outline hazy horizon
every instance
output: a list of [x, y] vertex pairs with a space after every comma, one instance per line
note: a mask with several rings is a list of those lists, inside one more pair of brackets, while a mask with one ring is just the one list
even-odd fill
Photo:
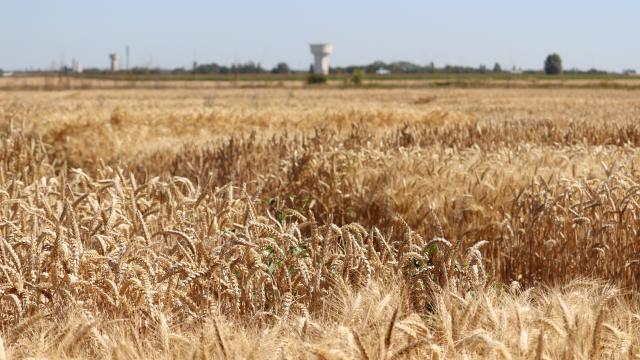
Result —
[[636, 23], [640, 3], [629, 0], [610, 1], [605, 6], [594, 1], [569, 1], [558, 4], [547, 0], [527, 4], [504, 1], [473, 2], [460, 0], [442, 3], [399, 1], [390, 4], [377, 1], [354, 1], [347, 3], [329, 0], [315, 4], [284, 0], [267, 3], [252, 1], [224, 2], [191, 1], [177, 2], [143, 0], [130, 3], [120, 0], [103, 3], [89, 3], [75, 0], [56, 2], [28, 0], [4, 4], [3, 11], [7, 19], [0, 24], [3, 51], [0, 68], [7, 70], [50, 69], [75, 58], [85, 67], [108, 68], [108, 53], [119, 53], [121, 66], [125, 67], [125, 46], [130, 46], [130, 66], [161, 67], [166, 68], [191, 67], [192, 62], [228, 64], [255, 61], [269, 69], [282, 60], [295, 69], [306, 69], [313, 60], [307, 44], [317, 42], [332, 42], [335, 50], [331, 58], [331, 66], [361, 65], [377, 61], [408, 61], [420, 64], [476, 66], [483, 64], [491, 68], [496, 61], [506, 68], [541, 69], [545, 55], [556, 52], [561, 55], [566, 69], [577, 68], [585, 70], [591, 68], [615, 71], [640, 68], [640, 28]]

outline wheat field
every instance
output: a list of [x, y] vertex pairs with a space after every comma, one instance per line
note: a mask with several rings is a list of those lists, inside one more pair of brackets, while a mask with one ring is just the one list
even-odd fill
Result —
[[201, 359], [640, 359], [640, 143], [640, 98], [635, 90], [591, 89], [455, 89], [213, 88], [93, 89], [58, 91], [0, 91], [0, 359], [28, 358]]

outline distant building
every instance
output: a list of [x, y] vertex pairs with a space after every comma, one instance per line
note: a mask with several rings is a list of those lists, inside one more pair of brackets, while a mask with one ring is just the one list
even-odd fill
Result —
[[390, 73], [390, 71], [388, 69], [380, 68], [376, 70], [376, 74], [381, 75], [386, 75]]
[[116, 53], [111, 53], [113, 54], [109, 54], [110, 62], [110, 70], [111, 72], [115, 72], [119, 71], [118, 56]]
[[632, 76], [638, 75], [637, 74], [636, 70], [632, 69], [626, 69], [622, 71], [623, 75]]
[[514, 65], [511, 70], [506, 70], [506, 72], [513, 74], [521, 74], [523, 73], [522, 69], [518, 68]]
[[75, 59], [72, 59], [71, 66], [71, 71], [74, 73], [81, 73], [83, 72], [83, 68], [79, 61]]

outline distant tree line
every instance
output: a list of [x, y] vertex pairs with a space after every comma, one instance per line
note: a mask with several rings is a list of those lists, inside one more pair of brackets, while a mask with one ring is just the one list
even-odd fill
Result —
[[491, 70], [485, 65], [481, 65], [477, 67], [450, 65], [438, 68], [433, 62], [425, 65], [421, 65], [405, 61], [402, 61], [386, 63], [382, 61], [376, 61], [370, 64], [361, 66], [332, 67], [330, 72], [337, 73], [352, 73], [356, 70], [361, 70], [368, 74], [379, 73], [423, 74], [436, 73], [459, 73], [461, 74], [476, 73], [503, 72], [502, 67], [496, 62]]
[[[497, 62], [491, 70], [484, 65], [478, 67], [447, 65], [443, 67], [436, 68], [433, 62], [426, 65], [421, 65], [405, 61], [386, 63], [379, 60], [367, 65], [354, 65], [342, 67], [331, 67], [330, 72], [336, 74], [353, 74], [358, 71], [367, 74], [372, 74], [380, 72], [399, 74], [456, 73], [466, 74], [467, 73], [479, 73], [504, 72]], [[229, 66], [219, 64], [214, 62], [202, 64], [196, 64], [190, 69], [182, 68], [169, 69], [134, 67], [128, 70], [122, 70], [119, 72], [135, 74], [149, 74], [170, 73], [187, 74], [185, 73], [202, 74], [264, 74], [268, 73], [281, 74], [303, 73], [307, 70], [294, 70], [285, 62], [279, 62], [276, 66], [271, 69], [266, 69], [259, 63], [250, 61], [246, 63], [233, 64]], [[108, 69], [87, 68], [84, 73], [109, 73]], [[312, 66], [310, 66], [308, 72], [313, 72]]]
[[211, 73], [220, 74], [251, 74], [264, 73], [269, 72], [262, 67], [260, 63], [256, 63], [252, 61], [245, 63], [233, 64], [230, 66], [220, 65], [216, 63], [204, 64], [196, 65], [191, 71], [198, 74], [213, 74]]
[[[270, 70], [265, 69], [260, 63], [251, 61], [244, 63], [232, 64], [231, 66], [221, 65], [216, 63], [200, 64], [195, 63], [191, 70], [183, 67], [171, 69], [165, 69], [154, 67], [134, 67], [128, 70], [120, 70], [119, 73], [128, 73], [137, 75], [146, 74], [159, 74], [164, 73], [185, 74], [189, 73], [200, 74], [244, 74], [279, 73], [289, 73], [291, 71], [286, 63], [280, 63]], [[110, 73], [109, 69], [88, 68], [83, 72], [88, 73]]]
[[[434, 74], [438, 73], [449, 74], [474, 74], [497, 73], [506, 73], [511, 71], [506, 70], [497, 62], [491, 67], [480, 65], [476, 67], [470, 66], [446, 65], [437, 68], [433, 62], [423, 65], [405, 61], [386, 62], [376, 61], [366, 65], [336, 66], [330, 68], [331, 74], [347, 74], [352, 75], [357, 73], [360, 78], [365, 74]], [[134, 67], [128, 70], [121, 71], [121, 73], [137, 74], [159, 74], [163, 73], [186, 74], [281, 74], [304, 73], [308, 70], [294, 70], [285, 62], [280, 62], [271, 69], [264, 68], [260, 63], [249, 61], [248, 62], [229, 65], [222, 65], [214, 62], [201, 64], [194, 63], [191, 69], [184, 68], [166, 69], [156, 68]], [[595, 69], [584, 70], [574, 69], [564, 70], [560, 55], [554, 53], [546, 57], [543, 66], [543, 72], [550, 75], [567, 74], [607, 74], [607, 71]], [[85, 70], [85, 73], [107, 73], [110, 71], [103, 69], [91, 68]], [[520, 72], [527, 74], [540, 74], [541, 70], [525, 70]], [[308, 72], [312, 72], [314, 67], [310, 66]]]
[[[262, 67], [261, 64], [250, 61], [246, 63], [232, 64], [231, 66], [221, 65], [216, 63], [202, 64], [194, 64], [193, 69], [187, 69], [182, 67], [171, 69], [164, 69], [156, 67], [134, 67], [128, 70], [120, 70], [119, 73], [128, 73], [137, 75], [146, 74], [160, 74], [164, 73], [185, 74], [189, 73], [202, 74], [252, 74], [267, 73], [269, 71]], [[83, 72], [88, 73], [109, 73], [109, 69], [88, 68]]]

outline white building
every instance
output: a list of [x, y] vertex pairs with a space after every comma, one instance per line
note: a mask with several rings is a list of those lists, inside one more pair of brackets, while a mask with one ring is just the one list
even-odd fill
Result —
[[71, 66], [71, 71], [74, 73], [81, 73], [83, 72], [83, 68], [79, 61], [75, 59], [72, 59]]

